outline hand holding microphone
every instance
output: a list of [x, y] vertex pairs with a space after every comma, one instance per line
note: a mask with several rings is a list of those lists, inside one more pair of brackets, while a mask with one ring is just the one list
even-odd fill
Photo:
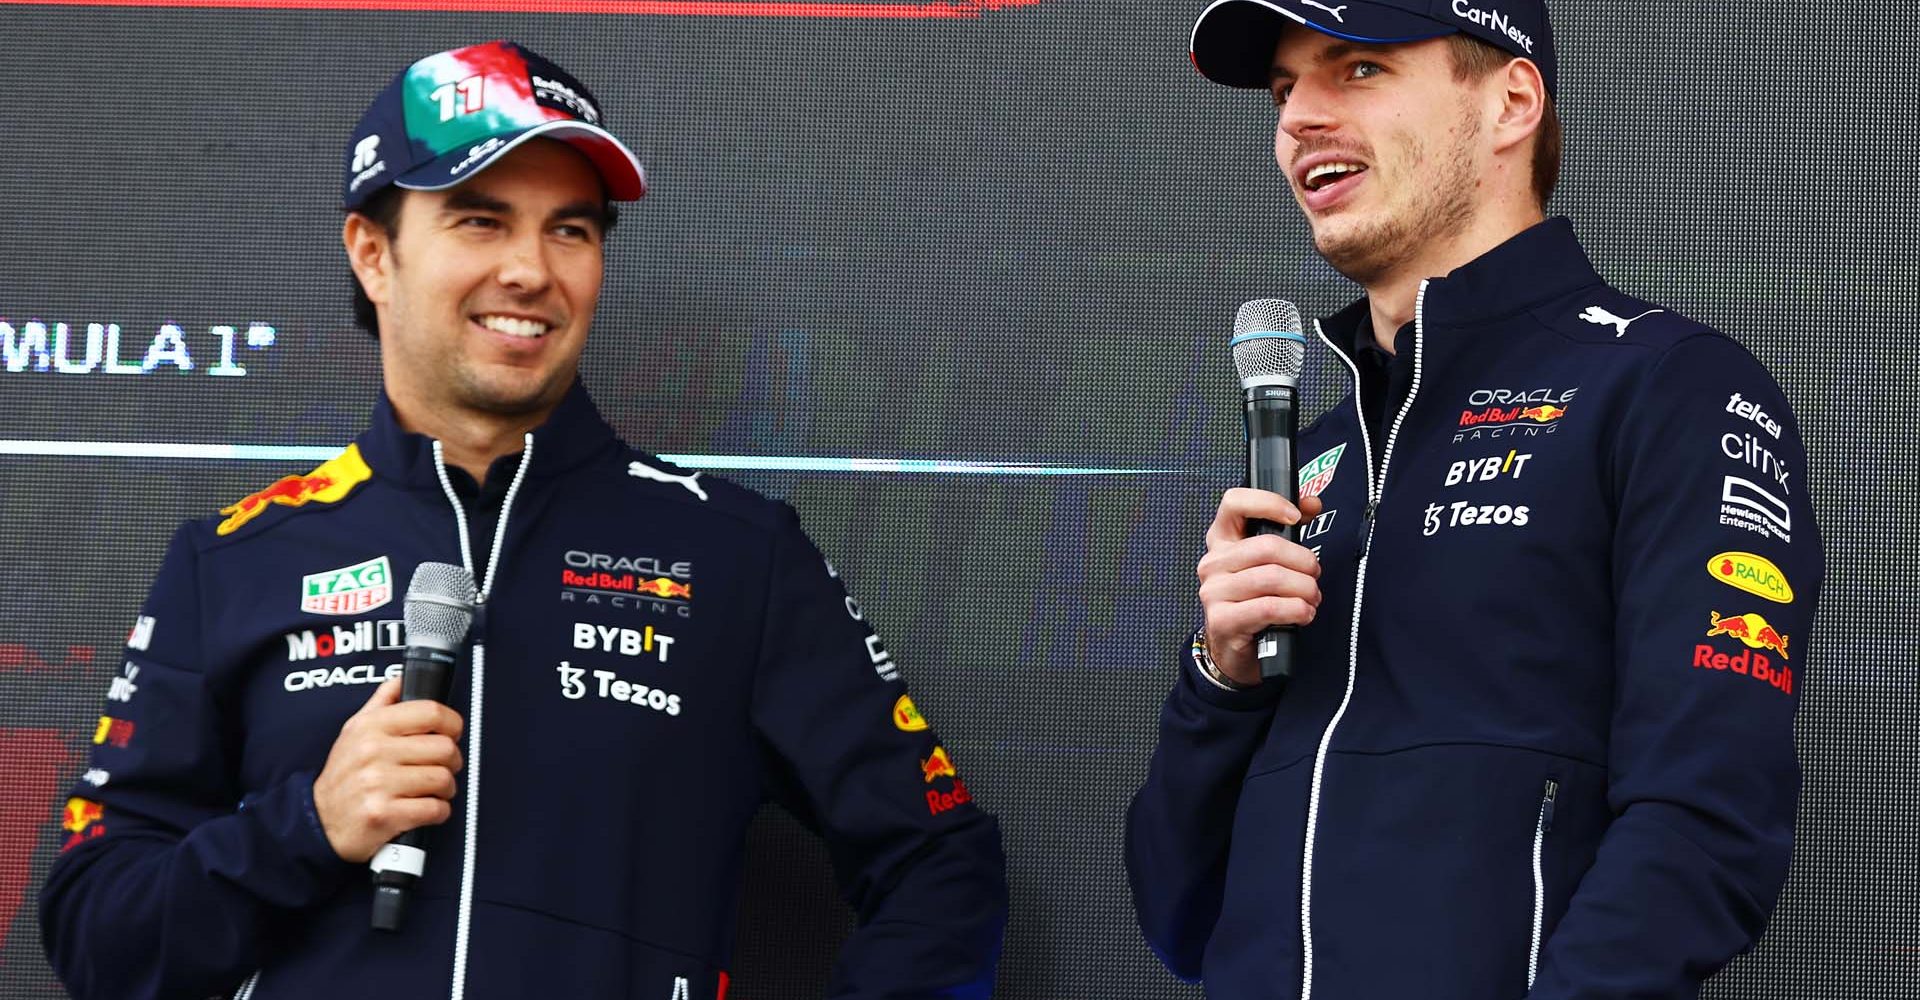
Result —
[[407, 644], [403, 678], [387, 680], [342, 729], [314, 786], [315, 807], [331, 845], [345, 861], [371, 861], [375, 886], [373, 927], [397, 930], [410, 888], [424, 870], [423, 828], [445, 822], [451, 815], [450, 801], [456, 790], [454, 776], [463, 765], [458, 743], [465, 720], [444, 702], [457, 656], [472, 621], [475, 589], [471, 575], [460, 566], [425, 562], [417, 568], [405, 600]]
[[1217, 667], [1232, 682], [1249, 688], [1272, 678], [1283, 683], [1292, 674], [1292, 627], [1310, 622], [1320, 602], [1318, 560], [1295, 540], [1300, 522], [1318, 515], [1322, 506], [1316, 497], [1298, 503], [1295, 447], [1298, 378], [1303, 364], [1305, 341], [1297, 308], [1281, 299], [1246, 302], [1237, 314], [1231, 347], [1243, 394], [1243, 413], [1247, 437], [1247, 488], [1227, 491], [1207, 535], [1208, 551], [1198, 566], [1209, 651]]

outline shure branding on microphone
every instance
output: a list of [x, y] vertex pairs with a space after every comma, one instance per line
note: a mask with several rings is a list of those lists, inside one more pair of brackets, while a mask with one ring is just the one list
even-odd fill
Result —
[[1534, 42], [1532, 38], [1513, 26], [1509, 16], [1497, 10], [1486, 10], [1472, 7], [1464, 0], [1451, 0], [1451, 10], [1454, 15], [1480, 26], [1504, 35], [1516, 42], [1531, 55], [1533, 51]]

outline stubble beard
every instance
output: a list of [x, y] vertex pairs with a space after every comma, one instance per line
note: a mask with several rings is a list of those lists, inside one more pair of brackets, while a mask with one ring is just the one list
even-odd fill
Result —
[[1479, 133], [1479, 121], [1463, 103], [1444, 148], [1431, 164], [1425, 141], [1410, 135], [1403, 144], [1408, 176], [1422, 171], [1431, 174], [1427, 182], [1411, 181], [1410, 198], [1401, 206], [1390, 205], [1372, 218], [1354, 224], [1315, 226], [1313, 236], [1316, 251], [1338, 272], [1363, 287], [1371, 286], [1415, 259], [1432, 241], [1449, 238], [1468, 224], [1475, 214], [1474, 194], [1477, 182], [1472, 143]]

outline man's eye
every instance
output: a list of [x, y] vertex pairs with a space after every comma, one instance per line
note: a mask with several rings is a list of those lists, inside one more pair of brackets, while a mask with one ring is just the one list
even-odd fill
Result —
[[586, 226], [575, 224], [563, 224], [555, 227], [556, 234], [566, 238], [576, 240], [591, 241], [594, 236], [594, 231]]
[[1351, 77], [1356, 79], [1374, 76], [1384, 71], [1383, 67], [1371, 62], [1361, 61], [1354, 64], [1351, 71]]
[[487, 229], [495, 228], [499, 225], [498, 220], [483, 216], [468, 216], [459, 220], [459, 226]]
[[1290, 96], [1294, 85], [1290, 84], [1277, 84], [1273, 86], [1272, 91], [1273, 102], [1276, 107], [1284, 106]]

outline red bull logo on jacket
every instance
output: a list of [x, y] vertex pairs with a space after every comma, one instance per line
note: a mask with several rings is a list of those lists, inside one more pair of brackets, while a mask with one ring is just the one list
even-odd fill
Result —
[[1787, 694], [1793, 693], [1793, 672], [1784, 664], [1776, 665], [1762, 650], [1778, 652], [1784, 660], [1787, 656], [1788, 637], [1781, 634], [1759, 614], [1725, 616], [1710, 611], [1710, 625], [1706, 637], [1731, 636], [1748, 647], [1733, 654], [1724, 653], [1705, 643], [1695, 645], [1692, 661], [1693, 668], [1730, 672], [1764, 682]]
[[292, 507], [302, 506], [310, 502], [333, 503], [343, 499], [357, 486], [371, 477], [371, 471], [361, 456], [356, 443], [308, 474], [284, 477], [266, 488], [220, 510], [227, 516], [216, 529], [218, 536], [231, 534], [275, 504]]
[[99, 718], [92, 741], [96, 745], [109, 745], [119, 748], [124, 748], [128, 746], [135, 732], [135, 725], [131, 720], [117, 719], [104, 715]]
[[1710, 612], [1710, 627], [1706, 635], [1710, 637], [1721, 635], [1732, 636], [1751, 648], [1776, 650], [1784, 658], [1788, 658], [1787, 646], [1788, 637], [1780, 634], [1761, 615], [1752, 613], [1723, 618], [1718, 612]]
[[104, 806], [98, 802], [78, 797], [67, 799], [63, 813], [62, 827], [69, 835], [61, 848], [63, 852], [82, 842], [105, 834], [104, 817]]
[[941, 777], [957, 778], [957, 772], [943, 746], [936, 746], [931, 756], [921, 761], [922, 774], [925, 782], [930, 783]]

